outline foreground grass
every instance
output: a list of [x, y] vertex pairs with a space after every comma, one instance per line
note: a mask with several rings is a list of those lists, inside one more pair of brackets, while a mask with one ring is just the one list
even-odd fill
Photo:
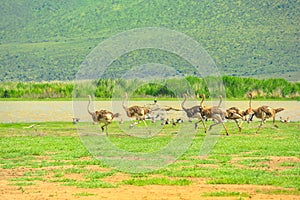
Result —
[[[61, 122], [39, 123], [34, 125], [25, 123], [0, 124], [0, 170], [17, 171], [19, 175], [13, 178], [7, 178], [11, 184], [23, 187], [37, 184], [41, 182], [55, 182], [65, 186], [73, 186], [81, 188], [111, 188], [123, 185], [134, 185], [138, 186], [153, 185], [188, 185], [195, 184], [192, 179], [204, 178], [207, 184], [238, 184], [278, 186], [286, 189], [278, 191], [259, 191], [260, 193], [300, 195], [300, 155], [299, 143], [300, 139], [299, 123], [280, 124], [279, 128], [273, 128], [270, 122], [264, 125], [259, 134], [255, 134], [255, 129], [259, 123], [245, 124], [242, 134], [238, 134], [234, 123], [228, 122], [227, 126], [232, 134], [228, 137], [221, 135], [211, 152], [204, 158], [199, 157], [200, 148], [205, 137], [203, 130], [199, 129], [189, 149], [175, 162], [162, 169], [148, 173], [134, 174], [122, 172], [105, 165], [102, 161], [95, 159], [82, 143], [77, 134], [77, 125]], [[134, 152], [150, 152], [155, 151], [169, 143], [176, 134], [176, 127], [165, 126], [160, 133], [147, 139], [133, 137], [126, 135], [119, 130], [117, 123], [113, 123], [110, 127], [109, 140], [121, 149]], [[222, 191], [217, 193], [205, 194], [203, 196], [235, 196], [244, 197], [248, 194]], [[124, 178], [117, 181], [110, 181], [110, 179], [119, 174]], [[89, 195], [91, 194], [79, 193], [75, 195]]]

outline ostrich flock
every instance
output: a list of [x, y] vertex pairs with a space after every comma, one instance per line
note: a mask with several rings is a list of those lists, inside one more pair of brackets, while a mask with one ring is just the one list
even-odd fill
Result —
[[[257, 134], [260, 129], [267, 119], [272, 118], [274, 127], [278, 127], [275, 123], [275, 115], [279, 112], [284, 110], [284, 108], [278, 108], [276, 109], [269, 106], [261, 106], [257, 108], [252, 108], [252, 95], [250, 92], [248, 95], [250, 100], [248, 109], [242, 110], [236, 107], [231, 107], [225, 110], [221, 108], [222, 96], [219, 96], [219, 104], [216, 106], [208, 107], [203, 104], [205, 100], [205, 96], [206, 95], [202, 94], [202, 99], [199, 105], [188, 108], [187, 109], [184, 105], [187, 99], [187, 95], [183, 94], [184, 99], [181, 105], [181, 109], [174, 108], [169, 106], [162, 107], [158, 105], [156, 100], [154, 100], [154, 103], [143, 106], [138, 106], [136, 105], [129, 107], [124, 104], [128, 97], [126, 92], [123, 99], [122, 106], [127, 116], [128, 117], [134, 120], [134, 121], [129, 128], [133, 128], [134, 126], [142, 121], [145, 125], [147, 127], [146, 119], [151, 119], [153, 124], [156, 120], [156, 119], [160, 117], [161, 123], [162, 125], [167, 124], [172, 124], [174, 127], [177, 123], [181, 123], [184, 121], [181, 119], [166, 119], [162, 116], [160, 116], [159, 111], [163, 111], [167, 112], [172, 110], [175, 111], [184, 111], [186, 114], [190, 122], [192, 122], [192, 119], [196, 119], [195, 125], [195, 129], [197, 129], [200, 122], [202, 123], [205, 133], [210, 130], [211, 130], [214, 125], [222, 124], [222, 125], [228, 137], [229, 133], [224, 122], [227, 120], [234, 120], [238, 128], [239, 134], [242, 130], [242, 125], [244, 121], [250, 122], [254, 117], [261, 119], [260, 125], [256, 131]], [[108, 135], [108, 125], [112, 123], [113, 119], [122, 116], [118, 113], [113, 113], [107, 110], [100, 110], [94, 112], [90, 111], [91, 96], [89, 96], [89, 101], [87, 107], [87, 111], [91, 116], [94, 124], [104, 124], [101, 126], [102, 132], [106, 131], [106, 135]], [[210, 125], [208, 131], [205, 124], [208, 119], [212, 119], [213, 123]], [[124, 122], [121, 118], [120, 123]], [[75, 118], [77, 123], [79, 119]]]

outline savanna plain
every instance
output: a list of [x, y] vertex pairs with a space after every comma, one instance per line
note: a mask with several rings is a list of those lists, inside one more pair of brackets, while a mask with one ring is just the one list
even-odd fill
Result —
[[[143, 199], [147, 200], [164, 199], [285, 199], [300, 199], [300, 125], [299, 102], [300, 98], [299, 65], [299, 0], [228, 1], [195, 0], [175, 1], [150, 0], [122, 1], [95, 0], [81, 1], [49, 1], [11, 0], [1, 2], [0, 25], [0, 200], [15, 200], [116, 199]], [[92, 125], [91, 118], [86, 111], [87, 95], [92, 95], [101, 102], [94, 101], [95, 110], [110, 107], [104, 101], [113, 98], [115, 86], [142, 86], [131, 96], [135, 98], [164, 97], [168, 100], [187, 92], [178, 90], [174, 93], [167, 86], [174, 85], [179, 79], [170, 80], [165, 85], [153, 84], [146, 85], [135, 81], [122, 80], [123, 75], [137, 66], [154, 63], [172, 67], [178, 76], [185, 79], [197, 94], [210, 94], [206, 83], [217, 77], [203, 77], [196, 68], [180, 56], [162, 49], [142, 48], [126, 53], [114, 60], [100, 79], [74, 85], [73, 81], [81, 70], [90, 53], [104, 41], [119, 34], [148, 27], [156, 27], [181, 33], [194, 40], [205, 50], [215, 63], [222, 77], [227, 99], [234, 101], [232, 106], [244, 108], [248, 105], [248, 93], [252, 92], [254, 97], [253, 107], [261, 106], [260, 100], [273, 107], [282, 107], [286, 109], [276, 117], [276, 128], [269, 119], [256, 134], [260, 121], [256, 119], [250, 123], [245, 122], [240, 134], [233, 120], [225, 123], [230, 133], [227, 137], [221, 125], [213, 127], [222, 131], [212, 136], [212, 132], [204, 133], [201, 123], [196, 131], [193, 124], [186, 120], [176, 126], [147, 122], [149, 127], [159, 131], [148, 137], [135, 137], [126, 133], [122, 127], [129, 127], [129, 121], [125, 121], [121, 126], [116, 119], [108, 128], [108, 137], [103, 133], [99, 125]], [[101, 139], [125, 152], [136, 154], [149, 154], [162, 150], [178, 137], [180, 130], [187, 130], [181, 134], [189, 135], [194, 132], [191, 142], [183, 153], [173, 161], [157, 169], [136, 173], [113, 167], [92, 152], [85, 139]], [[78, 103], [83, 100], [83, 109], [79, 108], [80, 120], [76, 125], [72, 123], [72, 111], [71, 100], [74, 96], [74, 89], [77, 90]], [[205, 154], [200, 154], [208, 138], [213, 138], [213, 142], [209, 144]], [[82, 130], [86, 127], [93, 129], [94, 135], [83, 135]], [[144, 123], [135, 126], [132, 130], [143, 129]], [[174, 149], [180, 150], [184, 147], [184, 142]], [[62, 104], [56, 104], [55, 100], [60, 100]], [[206, 121], [207, 127], [213, 121]], [[140, 160], [130, 159], [133, 163]], [[102, 145], [98, 149], [106, 150]], [[244, 101], [237, 105], [238, 100]], [[226, 103], [226, 108], [232, 105]]]
[[[187, 151], [174, 162], [157, 170], [143, 173], [130, 173], [109, 166], [92, 155], [82, 143], [82, 139], [77, 133], [82, 124], [90, 126], [91, 122], [81, 122], [77, 124], [70, 122], [9, 123], [0, 123], [0, 175], [0, 199], [300, 199], [300, 159], [299, 155], [300, 123], [296, 122], [282, 123], [278, 121], [278, 128], [273, 127], [271, 120], [266, 122], [258, 134], [254, 134], [260, 122], [244, 123], [242, 132], [239, 134], [235, 123], [230, 121], [225, 123], [231, 134], [227, 137], [223, 131], [217, 136], [217, 142], [206, 156], [199, 156], [201, 147], [206, 136], [202, 127], [197, 130], [192, 142]], [[146, 153], [159, 150], [176, 137], [178, 131], [183, 124], [171, 125], [165, 125], [154, 137], [142, 138], [129, 136], [119, 129], [119, 122], [113, 122], [109, 127], [108, 141], [125, 151]], [[99, 137], [106, 137], [101, 131], [100, 127], [96, 124], [95, 128], [99, 130]], [[213, 123], [208, 120], [207, 124]]]

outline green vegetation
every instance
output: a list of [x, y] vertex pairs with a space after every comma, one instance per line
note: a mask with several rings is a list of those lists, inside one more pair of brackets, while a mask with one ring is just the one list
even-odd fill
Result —
[[236, 192], [220, 191], [216, 192], [207, 193], [203, 194], [203, 196], [210, 197], [249, 197], [250, 195], [246, 193]]
[[[82, 188], [113, 188], [122, 185], [133, 185], [137, 186], [154, 185], [194, 185], [194, 178], [203, 178], [207, 184], [232, 184], [269, 185], [282, 187], [282, 190], [261, 190], [257, 193], [270, 194], [299, 195], [300, 186], [299, 181], [300, 170], [299, 165], [300, 154], [299, 149], [299, 123], [280, 124], [279, 128], [273, 128], [271, 122], [267, 122], [259, 134], [254, 134], [259, 122], [253, 122], [245, 125], [242, 133], [238, 135], [234, 121], [226, 123], [231, 133], [230, 137], [220, 136], [217, 143], [210, 154], [204, 158], [199, 158], [199, 152], [205, 136], [202, 129], [198, 131], [190, 147], [178, 160], [162, 169], [146, 173], [134, 174], [126, 174], [103, 164], [101, 160], [94, 159], [81, 142], [76, 133], [77, 125], [64, 122], [48, 122], [39, 124], [35, 130], [26, 128], [31, 124], [24, 123], [0, 124], [0, 169], [11, 170], [22, 168], [22, 174], [9, 179], [10, 184], [19, 186], [23, 189], [30, 185], [35, 185], [42, 181], [59, 183], [63, 186], [72, 186]], [[132, 146], [136, 146], [135, 152], [141, 152], [150, 151], [158, 146], [165, 146], [167, 141], [173, 138], [174, 132], [179, 127], [165, 126], [160, 133], [150, 140], [154, 144], [149, 145], [149, 139], [141, 139], [137, 144], [137, 138], [126, 135], [119, 129], [117, 122], [110, 124], [110, 141], [125, 151], [133, 151]], [[206, 196], [231, 196], [246, 197], [248, 194], [232, 191], [222, 191], [202, 194]], [[110, 178], [118, 174], [125, 178], [117, 182], [109, 182]], [[89, 195], [84, 193], [78, 193], [75, 195]]]
[[72, 180], [69, 182], [64, 183], [63, 185], [66, 186], [75, 186], [79, 188], [112, 188], [117, 187], [117, 185], [109, 183], [99, 180], [92, 179], [90, 180], [80, 181]]
[[295, 190], [293, 191], [282, 189], [284, 190], [259, 190], [255, 192], [265, 194], [275, 195], [273, 194], [278, 195], [283, 195], [285, 194], [294, 195], [292, 194], [296, 195], [300, 195], [300, 191], [299, 190]]
[[178, 179], [172, 180], [165, 178], [148, 178], [144, 179], [130, 179], [122, 182], [125, 184], [138, 186], [153, 185], [180, 185], [178, 186], [190, 185], [191, 183], [191, 181], [187, 179]]
[[[96, 81], [85, 82], [82, 84], [76, 84], [72, 82], [48, 82], [44, 83], [32, 82], [0, 82], [0, 98], [5, 99], [9, 99], [20, 98], [25, 100], [28, 99], [71, 99], [73, 94], [74, 86], [76, 86], [77, 96], [82, 97], [86, 97], [87, 94], [94, 94], [97, 98], [106, 99], [112, 98], [116, 86], [122, 86], [129, 87], [136, 84], [136, 80], [134, 81], [118, 79], [113, 80], [111, 79], [103, 79]], [[300, 100], [300, 83], [292, 83], [282, 79], [262, 79], [262, 80], [250, 78], [243, 78], [228, 76], [221, 77], [222, 78], [227, 98], [236, 99], [247, 99], [247, 93], [252, 92], [255, 98], [264, 99], [281, 99]], [[145, 84], [135, 90], [133, 97], [139, 98], [143, 98], [151, 96], [165, 98], [173, 98], [177, 96], [165, 85], [151, 83], [149, 84]], [[210, 77], [205, 79], [192, 76], [187, 76], [186, 79], [193, 89], [198, 97], [203, 93], [207, 94], [209, 97], [209, 92], [206, 85], [206, 81], [210, 79]], [[179, 81], [175, 79], [173, 81], [171, 78], [167, 84], [174, 84]], [[95, 88], [95, 90], [91, 90], [91, 88]]]
[[94, 194], [86, 192], [80, 192], [82, 193], [78, 193], [74, 194], [74, 196], [79, 197], [86, 196], [84, 197], [89, 196], [97, 196], [97, 194]]
[[[198, 42], [209, 54], [216, 63], [222, 75], [265, 78], [270, 77], [279, 77], [298, 82], [299, 66], [299, 3], [295, 1], [274, 0], [254, 1], [238, 1], [206, 0], [196, 1], [192, 0], [180, 1], [175, 0], [171, 1], [156, 0], [116, 1], [105, 0], [99, 1], [92, 0], [84, 1], [53, 1], [9, 0], [1, 3], [0, 24], [0, 81], [32, 81], [73, 80], [86, 56], [100, 43], [104, 40], [119, 33], [136, 28], [151, 27], [162, 27], [184, 33]], [[118, 59], [112, 64], [112, 68], [119, 68], [114, 73], [122, 73], [125, 69], [145, 63], [156, 62], [173, 67], [185, 76], [188, 71], [184, 62], [165, 52], [141, 49], [127, 54]]]
[[48, 82], [44, 83], [30, 82], [2, 82], [1, 84], [0, 82], [1, 87], [0, 88], [0, 97], [3, 98], [20, 98], [29, 99], [50, 98], [71, 98], [72, 96], [73, 86], [74, 84], [70, 82]]

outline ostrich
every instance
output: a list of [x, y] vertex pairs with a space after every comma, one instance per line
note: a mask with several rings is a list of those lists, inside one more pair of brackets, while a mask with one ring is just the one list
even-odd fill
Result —
[[[232, 107], [226, 110], [226, 114], [225, 118], [230, 120], [234, 120], [236, 123], [238, 127], [239, 133], [241, 132], [242, 128], [241, 129], [244, 120], [246, 116], [250, 114], [252, 110], [251, 105], [252, 99], [252, 95], [250, 92], [249, 96], [250, 96], [249, 108], [244, 111], [243, 111], [236, 107]], [[243, 120], [239, 123], [238, 119], [242, 119]]]
[[254, 116], [262, 120], [256, 132], [256, 134], [257, 134], [263, 124], [264, 122], [265, 124], [266, 119], [271, 118], [273, 118], [273, 123], [274, 127], [278, 128], [278, 127], [275, 123], [275, 115], [279, 112], [283, 111], [285, 109], [283, 108], [277, 108], [275, 109], [269, 106], [262, 106], [255, 109], [252, 109], [252, 111], [253, 115], [251, 117], [252, 120], [253, 116]]
[[122, 106], [126, 113], [129, 118], [134, 118], [139, 121], [138, 122], [134, 122], [130, 125], [130, 129], [131, 128], [137, 124], [141, 120], [143, 121], [146, 127], [147, 127], [147, 125], [145, 121], [145, 116], [146, 114], [150, 114], [150, 109], [146, 107], [138, 106], [134, 105], [136, 106], [127, 107], [125, 104], [125, 98], [127, 101], [128, 97], [127, 93], [125, 93], [124, 98], [122, 104]]
[[278, 127], [275, 123], [275, 115], [279, 112], [280, 112], [284, 110], [284, 108], [279, 108], [275, 109], [269, 106], [264, 106], [266, 105], [256, 108], [257, 109], [252, 108], [252, 95], [250, 92], [251, 100], [249, 104], [251, 104], [248, 106], [250, 106], [249, 110], [252, 112], [249, 118], [250, 121], [252, 121], [253, 117], [254, 116], [262, 120], [256, 132], [257, 134], [263, 124], [264, 122], [265, 124], [266, 119], [271, 118], [273, 118], [273, 123], [274, 127]]
[[[205, 130], [205, 134], [206, 132], [206, 127], [203, 120], [203, 115], [202, 117], [201, 112], [203, 108], [202, 104], [203, 104], [204, 99], [203, 97], [200, 103], [200, 106], [194, 106], [190, 108], [185, 108], [184, 105], [187, 99], [187, 95], [185, 94], [183, 94], [184, 98], [184, 100], [181, 105], [182, 109], [186, 112], [187, 116], [188, 117], [190, 122], [192, 121], [191, 118], [195, 118], [199, 119], [200, 117], [200, 120], [195, 123], [195, 129], [197, 129], [198, 125], [199, 122], [201, 121]], [[204, 95], [205, 94], [201, 95], [204, 96]]]
[[91, 115], [93, 120], [93, 124], [95, 124], [99, 123], [99, 124], [103, 123], [105, 124], [101, 126], [102, 132], [104, 132], [104, 126], [106, 130], [106, 134], [108, 137], [108, 125], [113, 122], [112, 121], [115, 117], [119, 117], [119, 113], [113, 114], [112, 112], [105, 110], [103, 110], [92, 112], [90, 110], [91, 97], [92, 96], [88, 95], [89, 101], [87, 106], [87, 110], [90, 115]]
[[[223, 126], [226, 132], [227, 137], [229, 134], [227, 129], [223, 121], [225, 119], [226, 113], [220, 108], [222, 101], [222, 96], [220, 95], [219, 97], [220, 101], [218, 105], [219, 106], [215, 106], [208, 108], [204, 108], [203, 109], [202, 104], [200, 104], [202, 108], [200, 116], [205, 116], [208, 120], [209, 118], [214, 119], [212, 120], [216, 122], [215, 123], [210, 125], [209, 130], [211, 130], [213, 126], [217, 125], [221, 123]], [[202, 102], [204, 101], [205, 97], [204, 93], [202, 96], [203, 97]], [[204, 119], [200, 118], [200, 121], [204, 121], [202, 120]]]
[[183, 94], [184, 98], [183, 103], [182, 101], [181, 106], [184, 112], [185, 111], [187, 115], [187, 116], [189, 119], [190, 122], [191, 120], [191, 118], [197, 118], [198, 120], [200, 112], [202, 108], [202, 105], [204, 100], [203, 97], [200, 103], [200, 106], [196, 105], [198, 106], [194, 106], [190, 108], [185, 108], [184, 105], [187, 99], [187, 95], [185, 94]]

